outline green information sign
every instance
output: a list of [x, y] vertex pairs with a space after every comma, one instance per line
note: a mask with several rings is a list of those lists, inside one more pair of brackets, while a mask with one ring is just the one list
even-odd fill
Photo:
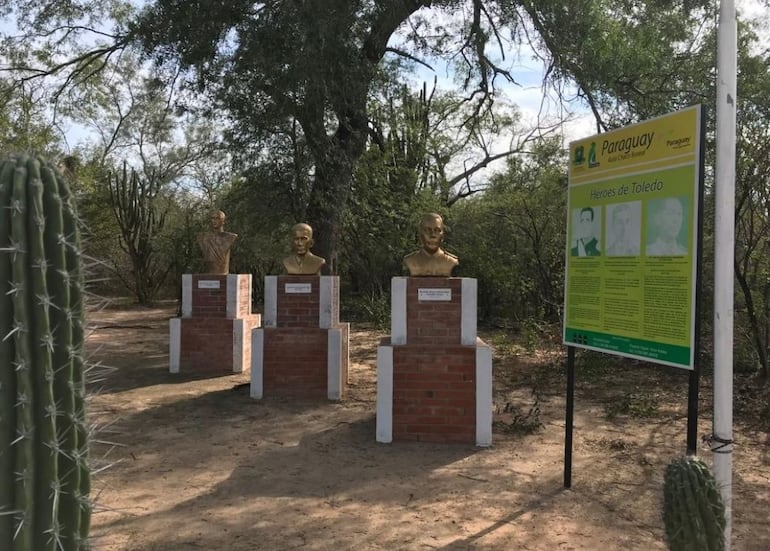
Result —
[[699, 204], [699, 190], [703, 167], [701, 140], [702, 107], [696, 106], [664, 116], [570, 143], [570, 150], [565, 285], [564, 344], [690, 369], [694, 368], [694, 352]]

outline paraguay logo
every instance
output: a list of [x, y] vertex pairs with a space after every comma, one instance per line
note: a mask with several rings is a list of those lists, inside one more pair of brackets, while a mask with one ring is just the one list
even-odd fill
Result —
[[599, 164], [596, 157], [596, 142], [592, 142], [589, 149], [588, 160], [588, 164], [589, 168], [597, 167]]
[[573, 160], [573, 165], [582, 165], [584, 162], [584, 146], [580, 145], [575, 148]]

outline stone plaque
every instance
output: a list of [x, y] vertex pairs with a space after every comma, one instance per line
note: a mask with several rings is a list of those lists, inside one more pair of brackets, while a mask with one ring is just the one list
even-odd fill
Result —
[[198, 289], [220, 289], [220, 280], [198, 280]]
[[429, 301], [434, 301], [447, 302], [452, 300], [452, 294], [451, 289], [447, 288], [434, 289], [430, 288], [418, 288], [418, 301], [422, 302]]
[[285, 283], [285, 294], [310, 294], [312, 291], [312, 287], [310, 283]]

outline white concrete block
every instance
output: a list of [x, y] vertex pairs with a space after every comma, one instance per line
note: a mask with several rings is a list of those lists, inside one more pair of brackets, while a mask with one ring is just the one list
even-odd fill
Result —
[[181, 318], [171, 318], [169, 321], [169, 373], [179, 373], [180, 369], [181, 343]]
[[478, 340], [476, 351], [476, 446], [485, 447], [491, 446], [492, 442], [492, 417], [493, 413], [492, 378], [492, 348]]
[[477, 280], [472, 278], [462, 278], [461, 283], [461, 344], [471, 346], [476, 345], [477, 331]]
[[245, 369], [244, 346], [245, 339], [249, 337], [246, 334], [246, 324], [244, 323], [244, 319], [233, 319], [233, 358], [232, 373], [243, 373]]
[[376, 402], [376, 441], [382, 443], [391, 443], [393, 431], [393, 350], [392, 346], [380, 345], [377, 351], [377, 379]]
[[263, 327], [276, 327], [277, 325], [277, 276], [265, 276], [264, 300]]
[[226, 316], [229, 320], [238, 317], [238, 307], [240, 295], [239, 280], [239, 276], [236, 274], [228, 274], [226, 277]]
[[263, 395], [264, 351], [264, 329], [253, 329], [251, 335], [252, 342], [251, 355], [251, 370], [250, 377], [251, 381], [250, 388], [250, 397], [254, 399], [261, 399]]
[[333, 304], [334, 280], [336, 276], [320, 276], [319, 281], [319, 328], [328, 329], [332, 327], [333, 323], [332, 315], [333, 311]]
[[407, 283], [407, 277], [393, 277], [391, 280], [391, 345], [402, 345], [407, 343], [407, 299], [406, 295]]
[[340, 400], [342, 395], [341, 361], [342, 353], [342, 333], [340, 329], [329, 329], [327, 333], [327, 396], [329, 400]]
[[192, 301], [192, 274], [182, 274], [182, 317], [191, 317], [193, 308]]

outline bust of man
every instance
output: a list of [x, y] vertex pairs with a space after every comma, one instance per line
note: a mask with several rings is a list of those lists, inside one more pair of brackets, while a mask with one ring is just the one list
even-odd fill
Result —
[[413, 252], [404, 257], [403, 263], [410, 276], [442, 276], [449, 277], [453, 269], [459, 262], [456, 256], [446, 252], [441, 247], [444, 236], [443, 218], [437, 213], [427, 213], [422, 218], [419, 230], [419, 236], [422, 246], [419, 250]]
[[293, 254], [283, 259], [283, 263], [286, 274], [293, 275], [319, 275], [322, 268], [325, 264], [326, 260], [311, 253], [310, 249], [314, 244], [312, 227], [305, 223], [300, 223], [293, 226], [291, 230], [291, 243]]
[[213, 210], [210, 215], [212, 230], [208, 232], [203, 232], [197, 235], [197, 242], [202, 252], [206, 267], [206, 274], [229, 274], [229, 267], [230, 249], [233, 243], [237, 239], [237, 234], [224, 231], [225, 214], [220, 210]]

